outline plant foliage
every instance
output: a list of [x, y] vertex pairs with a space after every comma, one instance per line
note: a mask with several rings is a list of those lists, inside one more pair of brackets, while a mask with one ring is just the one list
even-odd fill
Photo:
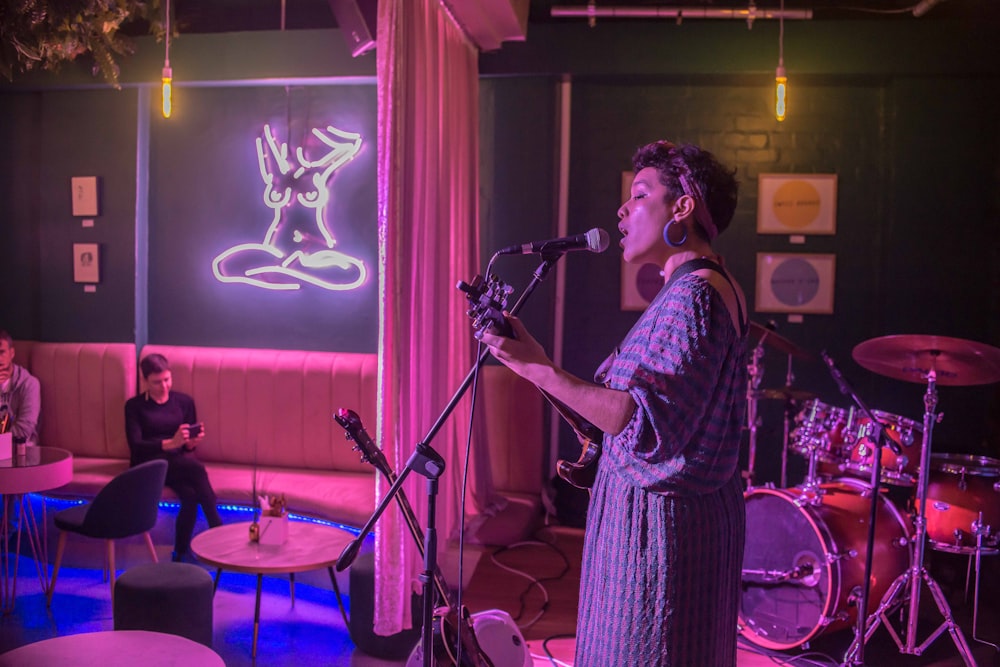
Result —
[[118, 88], [119, 68], [116, 58], [133, 54], [135, 46], [130, 37], [122, 31], [122, 27], [145, 22], [153, 33], [162, 36], [162, 13], [160, 0], [0, 0], [0, 75], [11, 82], [16, 76], [34, 69], [58, 71], [62, 64], [83, 57], [91, 60], [93, 76], [100, 74], [110, 84]]

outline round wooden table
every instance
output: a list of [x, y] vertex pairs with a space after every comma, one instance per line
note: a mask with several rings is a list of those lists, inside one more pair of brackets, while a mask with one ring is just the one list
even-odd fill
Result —
[[257, 574], [252, 656], [256, 658], [259, 627], [262, 580], [265, 574], [288, 574], [290, 578], [291, 601], [294, 606], [294, 573], [326, 568], [347, 626], [347, 621], [333, 569], [342, 551], [355, 538], [351, 533], [330, 525], [305, 521], [289, 521], [287, 541], [279, 545], [260, 544], [249, 540], [250, 522], [228, 524], [209, 529], [195, 536], [191, 544], [191, 550], [200, 561], [217, 568], [215, 582], [216, 589], [222, 570]]
[[0, 655], [0, 667], [51, 667], [55, 665], [72, 665], [76, 667], [107, 667], [111, 665], [141, 665], [145, 667], [187, 667], [195, 664], [201, 667], [225, 667], [224, 661], [215, 651], [201, 644], [177, 635], [146, 631], [105, 631], [62, 636], [25, 645]]
[[[47, 525], [44, 501], [42, 505], [41, 532], [31, 504], [24, 499], [24, 494], [46, 491], [62, 486], [71, 481], [73, 474], [73, 457], [71, 452], [57, 448], [37, 446], [28, 446], [24, 455], [0, 460], [0, 498], [3, 508], [2, 525], [0, 529], [0, 566], [3, 571], [0, 575], [0, 607], [5, 614], [13, 611], [16, 594], [18, 567], [22, 536], [26, 536], [35, 563], [43, 593], [47, 595], [50, 584], [47, 560]], [[15, 516], [17, 520], [17, 535], [14, 547], [14, 566], [12, 576], [7, 567], [12, 555], [10, 548], [11, 539], [10, 528]]]

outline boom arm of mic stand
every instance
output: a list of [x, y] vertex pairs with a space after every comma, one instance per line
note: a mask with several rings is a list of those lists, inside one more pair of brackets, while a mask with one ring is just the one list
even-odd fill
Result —
[[[423, 440], [416, 445], [416, 449], [399, 475], [393, 483], [373, 514], [362, 528], [357, 538], [346, 546], [338, 559], [336, 566], [337, 571], [342, 571], [351, 565], [360, 549], [361, 544], [370, 532], [391, 501], [395, 497], [417, 460], [425, 458], [438, 462], [441, 468], [436, 475], [443, 471], [444, 461], [440, 456], [429, 444], [463, 396], [472, 382], [478, 369], [483, 365], [490, 353], [485, 349], [479, 356], [476, 362]], [[561, 257], [563, 253], [547, 253], [542, 256], [543, 260], [536, 269], [530, 282], [509, 312], [516, 315], [556, 261]]]
[[872, 487], [863, 582], [857, 602], [856, 632], [858, 647], [853, 664], [864, 665], [864, 645], [866, 641], [866, 626], [868, 610], [868, 602], [871, 591], [871, 575], [873, 568], [874, 544], [881, 473], [881, 455], [883, 443], [888, 440], [896, 453], [900, 453], [898, 446], [891, 439], [884, 436], [884, 430], [871, 412], [843, 376], [830, 356], [823, 349], [821, 356], [842, 393], [848, 396], [871, 421], [877, 430], [876, 445], [872, 458], [872, 469], [870, 483]]
[[867, 418], [876, 430], [876, 441], [879, 447], [887, 443], [890, 449], [896, 454], [902, 454], [902, 450], [896, 442], [890, 438], [886, 438], [881, 424], [874, 416], [872, 412], [857, 394], [834, 363], [833, 359], [823, 349], [821, 356], [828, 368], [834, 380], [843, 394], [849, 397]]
[[[345, 548], [337, 562], [337, 570], [342, 571], [354, 560], [364, 539], [370, 532], [393, 498], [399, 494], [402, 485], [411, 470], [427, 476], [428, 516], [423, 553], [424, 561], [424, 573], [422, 579], [424, 586], [422, 641], [422, 652], [424, 664], [429, 666], [433, 659], [432, 598], [432, 580], [437, 569], [436, 558], [436, 524], [435, 520], [437, 479], [445, 468], [445, 461], [429, 444], [464, 395], [489, 354], [488, 350], [484, 350], [423, 440], [417, 444], [403, 471], [398, 476], [356, 539]], [[529, 284], [509, 312], [516, 314], [562, 253], [545, 253]], [[461, 657], [462, 645], [459, 640], [457, 648]]]

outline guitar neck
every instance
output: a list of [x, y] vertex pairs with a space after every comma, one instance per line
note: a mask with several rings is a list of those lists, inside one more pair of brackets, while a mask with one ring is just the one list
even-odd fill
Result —
[[598, 443], [602, 442], [604, 434], [602, 430], [584, 418], [578, 413], [570, 408], [564, 403], [543, 389], [539, 388], [540, 392], [546, 399], [556, 410], [565, 421], [572, 427], [579, 439], [588, 442], [594, 442]]

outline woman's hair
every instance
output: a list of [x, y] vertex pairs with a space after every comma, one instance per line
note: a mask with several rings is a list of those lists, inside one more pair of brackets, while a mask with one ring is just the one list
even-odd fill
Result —
[[[735, 178], [735, 170], [729, 170], [717, 160], [713, 154], [693, 144], [676, 144], [663, 139], [640, 147], [631, 158], [635, 172], [647, 167], [653, 167], [658, 171], [660, 181], [668, 190], [668, 203], [685, 194], [702, 196], [704, 205], [718, 234], [722, 232], [730, 225], [737, 204], [738, 184]], [[712, 241], [715, 235], [705, 228], [703, 223], [694, 227], [702, 237]], [[692, 187], [685, 187], [685, 181]]]
[[0, 329], [0, 341], [6, 341], [9, 347], [14, 347], [14, 342], [12, 337], [6, 330]]
[[164, 372], [170, 369], [168, 361], [163, 355], [156, 353], [151, 353], [143, 358], [140, 363], [140, 368], [144, 379], [147, 379], [151, 374]]

